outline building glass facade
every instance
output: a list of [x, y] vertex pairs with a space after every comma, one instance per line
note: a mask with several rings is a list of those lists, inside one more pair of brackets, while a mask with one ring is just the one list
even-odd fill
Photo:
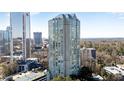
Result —
[[15, 54], [19, 52], [17, 51], [22, 51], [23, 54], [26, 58], [31, 56], [31, 52], [30, 50], [31, 46], [30, 48], [31, 45], [30, 40], [31, 42], [30, 37], [30, 13], [26, 12], [11, 12], [10, 15], [10, 22], [12, 29], [13, 46], [13, 53]]
[[77, 18], [75, 14], [62, 14], [50, 20], [49, 21], [49, 69], [51, 74], [51, 78], [55, 77], [53, 76], [59, 76], [57, 75], [64, 76], [68, 76], [72, 74], [77, 74], [78, 70], [79, 70], [80, 58], [80, 44], [79, 46], [80, 40], [80, 22]]
[[11, 36], [10, 27], [7, 27], [6, 30], [0, 30], [0, 54], [1, 56], [5, 56], [10, 54], [10, 44]]
[[34, 32], [34, 43], [36, 47], [41, 47], [42, 43], [42, 33], [40, 32]]

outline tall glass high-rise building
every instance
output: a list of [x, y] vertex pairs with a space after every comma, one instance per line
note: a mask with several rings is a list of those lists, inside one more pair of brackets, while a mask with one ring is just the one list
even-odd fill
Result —
[[36, 32], [32, 33], [34, 34], [34, 41], [35, 47], [41, 47], [42, 43], [42, 33], [40, 32]]
[[77, 74], [78, 70], [79, 70], [80, 58], [80, 22], [76, 16], [75, 14], [61, 14], [54, 18], [50, 20], [49, 19], [48, 25], [49, 23], [49, 67], [51, 78], [52, 78], [59, 75], [60, 76], [68, 76], [72, 74]]
[[[13, 46], [13, 50], [11, 51], [15, 52], [12, 54], [15, 54], [19, 52], [17, 51], [22, 51], [23, 55], [23, 57], [24, 59], [31, 56], [31, 52], [30, 47], [31, 49], [31, 45], [30, 40], [31, 42], [30, 35], [30, 13], [28, 12], [11, 12], [10, 15], [10, 22], [12, 30], [13, 45], [12, 48]], [[29, 44], [26, 44], [27, 43]]]
[[7, 27], [6, 30], [0, 30], [0, 56], [5, 56], [10, 55], [10, 44], [11, 36], [11, 32], [10, 27]]

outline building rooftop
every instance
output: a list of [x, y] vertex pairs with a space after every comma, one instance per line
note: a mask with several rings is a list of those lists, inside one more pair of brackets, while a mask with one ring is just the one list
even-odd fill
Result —
[[[22, 57], [22, 55], [19, 56], [13, 55], [13, 58], [17, 59], [15, 58], [21, 59]], [[11, 58], [11, 56], [3, 56], [1, 57], [7, 58]]]
[[47, 70], [43, 70], [45, 71], [36, 71], [38, 72], [33, 71], [29, 71], [25, 73], [15, 74], [17, 75], [11, 76], [11, 77], [13, 81], [33, 81], [47, 75]]
[[115, 65], [122, 70], [124, 70], [124, 65], [118, 64], [119, 65]]
[[73, 13], [69, 14], [60, 14], [54, 18], [48, 21], [59, 19], [74, 19], [78, 20], [78, 17], [77, 19], [76, 14]]
[[94, 74], [92, 75], [94, 79], [99, 80], [103, 80], [103, 78], [99, 75]]
[[89, 50], [97, 50], [94, 48], [86, 48]]
[[25, 73], [21, 73], [21, 76], [20, 74], [13, 76], [13, 80], [18, 81], [31, 81], [41, 77], [45, 75], [43, 72], [36, 72], [38, 73], [32, 72], [29, 72]]
[[124, 75], [124, 71], [121, 69], [115, 66], [110, 66], [108, 67], [104, 67], [105, 70], [109, 73], [111, 73], [115, 75], [118, 74]]
[[65, 18], [63, 17], [68, 18], [77, 18], [76, 15], [77, 14], [61, 14], [55, 17], [58, 18]]
[[97, 50], [94, 48], [88, 48], [84, 47], [79, 50], [85, 50], [83, 49], [90, 50]]
[[27, 58], [26, 60], [38, 61], [38, 58]]

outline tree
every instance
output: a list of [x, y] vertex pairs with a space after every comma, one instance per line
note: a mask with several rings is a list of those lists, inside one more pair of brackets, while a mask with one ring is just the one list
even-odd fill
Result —
[[70, 78], [73, 80], [77, 80], [78, 78], [78, 76], [73, 74], [69, 76], [71, 77]]
[[4, 64], [1, 65], [2, 69], [2, 71], [3, 77], [7, 77], [8, 76], [16, 73], [17, 67], [17, 63], [15, 62], [12, 63]]
[[72, 79], [68, 76], [69, 77], [57, 76], [53, 78], [53, 81], [72, 81]]
[[92, 76], [92, 72], [90, 68], [86, 67], [82, 67], [79, 71], [78, 76], [80, 80], [87, 80], [91, 78]]

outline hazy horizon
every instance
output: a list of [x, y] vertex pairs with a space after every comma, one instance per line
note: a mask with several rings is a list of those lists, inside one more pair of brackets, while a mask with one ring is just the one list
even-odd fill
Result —
[[[122, 13], [103, 12], [72, 12], [68, 12], [69, 13], [75, 13], [78, 19], [80, 20], [81, 24], [80, 34], [80, 38], [124, 38], [124, 15], [123, 11]], [[36, 12], [31, 12], [31, 36], [33, 39], [33, 32], [42, 32], [43, 38], [48, 38], [48, 20], [49, 20], [59, 15], [60, 14], [66, 13], [67, 15], [67, 12]], [[0, 12], [0, 21], [1, 19], [0, 26], [0, 30], [5, 30], [7, 25], [8, 27], [9, 25], [9, 12]]]

